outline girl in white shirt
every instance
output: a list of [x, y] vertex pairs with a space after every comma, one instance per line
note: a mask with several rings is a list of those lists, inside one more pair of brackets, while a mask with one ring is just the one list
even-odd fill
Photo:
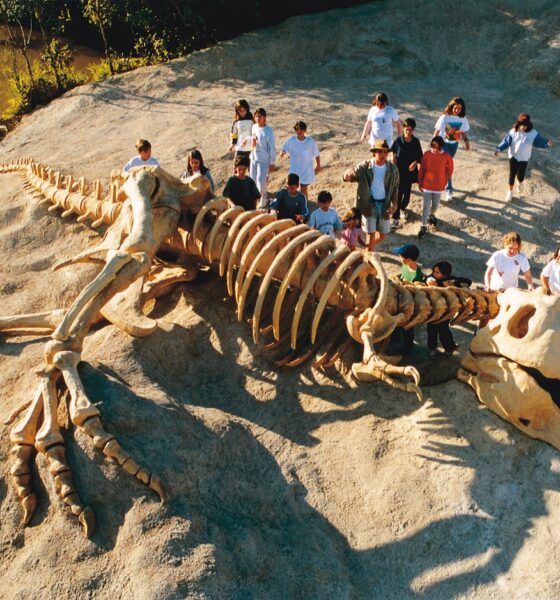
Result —
[[544, 293], [547, 295], [553, 295], [560, 296], [560, 248], [557, 248], [553, 258], [544, 268], [540, 277]]
[[506, 201], [512, 200], [514, 183], [517, 177], [517, 194], [521, 192], [522, 184], [525, 178], [528, 162], [531, 156], [533, 146], [540, 148], [546, 148], [555, 145], [552, 141], [545, 138], [538, 133], [534, 128], [530, 119], [530, 115], [526, 113], [521, 113], [510, 131], [504, 137], [497, 147], [495, 153], [497, 157], [502, 150], [508, 149], [509, 167], [509, 179], [508, 181], [509, 189], [506, 195]]
[[[463, 140], [467, 151], [470, 150], [470, 143], [467, 134], [470, 128], [466, 114], [466, 105], [464, 100], [460, 97], [454, 97], [449, 102], [442, 114], [438, 119], [435, 126], [434, 136], [441, 136], [444, 140], [444, 151], [454, 157], [457, 151], [460, 141]], [[453, 197], [453, 191], [452, 178], [450, 177], [447, 184], [445, 201], [451, 201]]]
[[231, 127], [229, 151], [235, 151], [234, 164], [236, 163], [238, 156], [250, 156], [252, 139], [253, 116], [248, 103], [246, 99], [240, 99], [234, 105], [235, 114], [234, 115], [234, 120]]

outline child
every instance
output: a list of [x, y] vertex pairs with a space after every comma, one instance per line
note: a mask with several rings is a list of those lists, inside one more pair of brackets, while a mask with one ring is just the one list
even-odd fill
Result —
[[517, 193], [521, 193], [522, 185], [524, 180], [529, 158], [531, 157], [532, 147], [545, 148], [553, 146], [553, 142], [541, 136], [533, 127], [529, 114], [525, 113], [521, 113], [510, 131], [504, 137], [496, 149], [495, 156], [498, 156], [500, 152], [508, 148], [509, 166], [509, 179], [508, 181], [509, 189], [506, 195], [506, 201], [512, 200], [513, 194], [513, 188], [516, 176], [518, 181], [517, 186]]
[[553, 295], [560, 296], [560, 248], [557, 248], [553, 258], [543, 269], [540, 277], [543, 288], [543, 292], [547, 295]]
[[261, 194], [261, 208], [265, 208], [267, 204], [267, 189], [268, 173], [275, 171], [276, 152], [275, 137], [272, 128], [266, 124], [267, 115], [265, 108], [258, 108], [254, 114], [255, 122], [252, 127], [252, 147], [250, 157], [251, 161], [250, 170], [250, 176], [255, 182]]
[[[438, 337], [444, 349], [446, 355], [451, 355], [458, 347], [454, 340], [453, 335], [450, 329], [450, 320], [434, 323], [427, 323], [427, 342], [430, 359], [435, 359], [438, 354], [437, 348], [438, 344]], [[426, 278], [427, 285], [434, 286], [443, 287], [446, 281], [451, 278], [452, 266], [448, 261], [443, 260], [438, 262], [433, 266], [431, 275]]]
[[248, 102], [244, 99], [240, 99], [234, 105], [234, 120], [231, 127], [229, 152], [235, 150], [234, 161], [234, 167], [237, 163], [237, 158], [242, 155], [249, 159], [251, 148], [253, 116], [250, 110]]
[[406, 283], [423, 282], [423, 274], [421, 269], [417, 262], [420, 254], [419, 248], [415, 245], [411, 244], [405, 244], [392, 250], [393, 253], [398, 255], [401, 260], [402, 265], [399, 280]]
[[148, 140], [138, 139], [135, 145], [138, 154], [132, 158], [124, 165], [123, 170], [124, 172], [128, 172], [132, 167], [147, 166], [159, 166], [159, 163], [157, 159], [151, 156], [151, 145]]
[[280, 157], [290, 154], [290, 172], [299, 175], [301, 192], [308, 198], [308, 186], [315, 182], [315, 177], [319, 172], [321, 168], [320, 163], [320, 152], [313, 138], [306, 136], [307, 126], [305, 122], [301, 121], [297, 121], [293, 128], [297, 135], [291, 137], [284, 143]]
[[355, 207], [347, 211], [347, 213], [343, 216], [342, 221], [344, 228], [342, 232], [341, 239], [342, 243], [348, 246], [351, 250], [355, 250], [357, 245], [364, 246], [366, 242], [364, 236], [364, 232], [361, 226], [361, 218], [362, 220], [361, 212]]
[[[392, 250], [393, 253], [398, 255], [402, 264], [399, 280], [404, 283], [411, 283], [423, 281], [423, 274], [421, 269], [417, 262], [420, 252], [416, 245], [409, 244], [405, 244]], [[398, 353], [406, 356], [412, 352], [414, 344], [414, 328], [406, 329], [399, 326], [391, 337], [392, 341], [400, 342], [401, 347]]]
[[374, 145], [376, 141], [381, 139], [387, 141], [389, 148], [393, 143], [393, 127], [396, 127], [398, 137], [402, 132], [402, 126], [397, 111], [392, 107], [388, 105], [388, 97], [384, 92], [374, 94], [372, 102], [373, 106], [370, 109], [360, 139], [361, 142], [365, 142], [368, 137], [370, 146]]
[[438, 223], [435, 214], [439, 206], [441, 195], [445, 188], [446, 183], [453, 173], [454, 166], [452, 156], [443, 150], [444, 144], [443, 138], [439, 136], [435, 136], [432, 140], [430, 146], [430, 150], [424, 153], [419, 170], [418, 183], [419, 188], [423, 193], [423, 200], [422, 223], [417, 236], [421, 239], [426, 235], [428, 223], [436, 228]]
[[208, 179], [212, 193], [215, 192], [214, 182], [209, 169], [204, 164], [203, 158], [199, 150], [196, 149], [189, 152], [187, 156], [187, 169], [179, 177], [183, 180], [195, 175], [202, 175]]
[[303, 223], [307, 221], [309, 214], [306, 197], [298, 191], [299, 185], [299, 176], [291, 172], [287, 177], [286, 182], [286, 188], [277, 192], [276, 197], [270, 204], [270, 208], [277, 211], [278, 219], [291, 219], [298, 223]]
[[[449, 154], [453, 158], [457, 151], [461, 139], [463, 140], [467, 151], [470, 150], [470, 143], [466, 133], [471, 129], [466, 116], [466, 105], [464, 101], [461, 97], [454, 97], [449, 102], [442, 114], [438, 119], [435, 126], [434, 136], [441, 136], [444, 140], [443, 150]], [[446, 187], [446, 201], [451, 201], [453, 197], [453, 189], [451, 176], [449, 176]]]
[[255, 210], [257, 201], [260, 197], [260, 193], [252, 179], [247, 174], [249, 167], [249, 157], [243, 155], [238, 157], [235, 168], [235, 175], [229, 178], [224, 188], [222, 195], [230, 199], [236, 205], [242, 206], [246, 210]]
[[503, 236], [503, 249], [499, 251], [494, 252], [487, 262], [487, 269], [484, 276], [485, 290], [490, 291], [501, 291], [513, 287], [518, 287], [518, 282], [519, 272], [522, 272], [526, 280], [529, 290], [533, 290], [533, 282], [529, 262], [525, 254], [521, 252], [521, 238], [519, 234], [515, 232], [509, 232]]
[[394, 230], [398, 229], [401, 210], [403, 211], [406, 219], [407, 207], [410, 201], [411, 190], [412, 184], [418, 182], [418, 166], [422, 159], [423, 155], [422, 148], [419, 140], [413, 134], [416, 127], [416, 121], [410, 117], [404, 120], [403, 135], [398, 137], [393, 144], [391, 150], [393, 154], [393, 162], [397, 165], [399, 173], [398, 205], [393, 217], [391, 228]]
[[320, 191], [317, 199], [319, 206], [311, 215], [309, 226], [332, 238], [339, 237], [343, 227], [339, 215], [335, 209], [331, 208], [332, 196], [330, 192], [326, 191]]

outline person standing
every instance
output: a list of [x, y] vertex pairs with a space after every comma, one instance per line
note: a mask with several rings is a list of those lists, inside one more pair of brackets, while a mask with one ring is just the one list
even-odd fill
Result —
[[126, 174], [131, 168], [142, 166], [159, 166], [158, 160], [151, 155], [152, 149], [151, 143], [147, 140], [143, 139], [138, 139], [135, 145], [138, 154], [132, 158], [124, 165], [123, 170]]
[[318, 193], [317, 201], [320, 207], [316, 209], [311, 214], [309, 222], [309, 226], [334, 239], [340, 237], [343, 227], [342, 222], [336, 210], [331, 207], [332, 201], [332, 194], [325, 190]]
[[368, 251], [374, 252], [376, 246], [383, 241], [390, 229], [390, 218], [397, 208], [397, 198], [399, 183], [399, 174], [397, 166], [387, 161], [389, 146], [385, 140], [377, 140], [370, 150], [373, 154], [373, 159], [361, 162], [353, 169], [346, 170], [343, 175], [343, 182], [358, 182], [356, 206], [362, 215], [362, 224], [367, 236]]
[[519, 273], [522, 272], [527, 283], [529, 290], [533, 290], [533, 281], [530, 269], [530, 265], [526, 255], [521, 252], [521, 236], [516, 232], [509, 232], [503, 236], [503, 249], [493, 253], [487, 263], [487, 268], [484, 278], [485, 289], [488, 291], [503, 291], [512, 287], [518, 287], [518, 283]]
[[553, 146], [554, 142], [543, 137], [535, 130], [530, 119], [530, 115], [526, 113], [521, 113], [518, 117], [512, 128], [504, 137], [495, 150], [495, 156], [498, 156], [501, 151], [508, 149], [509, 164], [509, 177], [508, 181], [509, 189], [506, 195], [506, 201], [512, 200], [515, 180], [517, 177], [517, 193], [519, 194], [522, 189], [522, 184], [525, 178], [528, 162], [531, 156], [533, 146], [540, 148], [547, 148]]
[[418, 182], [418, 168], [423, 156], [422, 148], [419, 139], [414, 136], [414, 131], [416, 127], [416, 121], [412, 118], [406, 118], [403, 124], [403, 134], [396, 139], [392, 146], [391, 150], [393, 154], [393, 162], [397, 165], [399, 172], [399, 185], [397, 210], [393, 215], [393, 221], [390, 229], [396, 230], [399, 226], [399, 221], [402, 211], [406, 219], [406, 210], [410, 201], [411, 190], [412, 184]]
[[250, 176], [255, 182], [261, 194], [261, 208], [266, 208], [267, 204], [267, 193], [268, 173], [276, 170], [276, 147], [273, 129], [266, 123], [267, 115], [265, 108], [258, 108], [254, 114], [254, 118], [255, 122], [252, 127], [252, 132]]
[[244, 99], [240, 99], [234, 105], [234, 120], [231, 127], [229, 151], [235, 151], [234, 160], [234, 167], [236, 166], [238, 158], [242, 156], [250, 158], [251, 148], [253, 117], [248, 102]]
[[[435, 127], [434, 136], [441, 136], [444, 140], [444, 145], [443, 149], [453, 158], [457, 151], [460, 141], [463, 140], [467, 151], [470, 150], [470, 142], [467, 133], [471, 129], [466, 114], [466, 105], [464, 101], [461, 97], [454, 97], [450, 101], [437, 121]], [[453, 197], [453, 188], [452, 179], [450, 176], [446, 186], [446, 201], [451, 201]]]
[[[435, 359], [438, 355], [438, 338], [444, 348], [445, 355], [449, 356], [453, 354], [458, 347], [450, 329], [450, 320], [445, 320], [427, 324], [427, 343], [429, 354], [429, 359]], [[452, 269], [451, 263], [445, 260], [442, 260], [433, 265], [431, 275], [426, 278], [426, 283], [430, 286], [443, 287], [446, 281], [451, 279]]]
[[428, 224], [437, 227], [438, 221], [435, 215], [439, 206], [441, 195], [445, 188], [446, 183], [451, 177], [453, 173], [453, 159], [448, 153], [443, 150], [444, 144], [444, 140], [439, 136], [435, 136], [432, 140], [430, 146], [430, 150], [424, 153], [420, 166], [418, 178], [418, 185], [421, 192], [423, 192], [423, 204], [421, 228], [418, 233], [418, 237], [422, 238], [426, 235]]
[[553, 295], [560, 296], [560, 248], [557, 248], [553, 258], [543, 269], [540, 277], [544, 293], [547, 295]]
[[236, 163], [234, 176], [230, 177], [226, 183], [222, 195], [231, 200], [234, 204], [242, 207], [246, 210], [255, 210], [257, 201], [260, 197], [260, 193], [253, 180], [248, 176], [249, 164], [249, 156], [239, 156]]
[[271, 210], [275, 210], [279, 219], [291, 219], [297, 223], [302, 223], [306, 222], [309, 216], [309, 212], [307, 204], [307, 200], [303, 194], [299, 191], [299, 178], [297, 174], [290, 173], [287, 177], [286, 182], [286, 187], [277, 192], [269, 207]]
[[321, 169], [320, 158], [320, 152], [313, 138], [306, 136], [307, 126], [305, 122], [300, 120], [295, 123], [294, 128], [296, 135], [292, 136], [284, 143], [280, 156], [284, 157], [287, 153], [290, 157], [290, 164], [289, 171], [298, 175], [300, 179], [300, 188], [302, 193], [308, 198], [308, 186], [315, 182], [316, 176]]
[[187, 169], [178, 177], [183, 180], [195, 175], [202, 175], [208, 179], [212, 193], [215, 193], [215, 185], [210, 170], [204, 164], [203, 158], [201, 153], [197, 148], [188, 153], [187, 158]]
[[374, 94], [372, 102], [373, 106], [370, 108], [360, 139], [361, 143], [367, 140], [372, 147], [378, 139], [385, 140], [388, 144], [390, 149], [393, 143], [393, 128], [396, 127], [398, 137], [402, 132], [402, 126], [397, 112], [393, 107], [388, 105], [388, 97], [384, 92]]

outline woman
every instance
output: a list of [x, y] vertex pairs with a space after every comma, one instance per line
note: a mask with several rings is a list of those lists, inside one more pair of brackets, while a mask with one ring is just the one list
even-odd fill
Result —
[[[470, 150], [470, 143], [467, 134], [470, 128], [466, 114], [466, 105], [464, 101], [461, 97], [455, 97], [451, 99], [436, 123], [435, 127], [434, 136], [441, 136], [444, 140], [444, 151], [450, 154], [453, 159], [457, 151], [460, 141], [463, 140], [467, 151]], [[450, 177], [447, 183], [445, 200], [450, 202], [453, 198], [453, 193], [452, 178]]]
[[518, 117], [512, 128], [504, 137], [496, 149], [495, 156], [498, 156], [500, 152], [508, 148], [509, 166], [509, 179], [508, 181], [509, 189], [506, 195], [506, 201], [510, 201], [513, 196], [513, 188], [516, 177], [518, 182], [517, 187], [517, 193], [521, 193], [521, 188], [525, 177], [528, 161], [531, 156], [533, 146], [540, 148], [546, 148], [555, 145], [552, 141], [545, 138], [538, 133], [534, 128], [530, 119], [530, 115], [526, 113], [521, 113]]

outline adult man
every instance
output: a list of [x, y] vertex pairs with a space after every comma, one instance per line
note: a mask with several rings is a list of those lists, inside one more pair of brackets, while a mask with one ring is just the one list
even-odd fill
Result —
[[389, 147], [385, 140], [377, 140], [371, 148], [373, 159], [361, 162], [353, 169], [346, 170], [343, 175], [343, 182], [358, 182], [356, 206], [362, 214], [362, 224], [367, 236], [367, 246], [369, 251], [374, 251], [376, 246], [381, 243], [390, 229], [390, 218], [397, 208], [399, 180], [399, 175], [397, 166], [386, 161]]

